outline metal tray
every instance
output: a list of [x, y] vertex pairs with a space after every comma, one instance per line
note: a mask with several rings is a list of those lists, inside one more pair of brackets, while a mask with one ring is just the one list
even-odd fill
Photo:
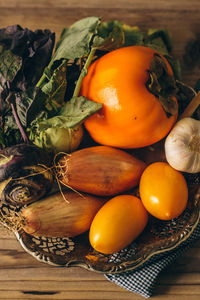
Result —
[[[140, 267], [155, 257], [169, 252], [175, 249], [189, 238], [199, 222], [200, 216], [200, 174], [184, 174], [189, 188], [189, 200], [186, 208], [182, 215], [177, 218], [170, 221], [161, 221], [151, 217], [147, 226], [141, 235], [131, 244], [126, 248], [119, 252], [111, 255], [104, 255], [95, 251], [90, 245], [87, 232], [74, 238], [47, 238], [43, 237], [37, 238], [26, 233], [22, 230], [16, 230], [15, 234], [25, 251], [40, 261], [46, 263], [57, 266], [64, 266], [68, 267], [77, 266], [85, 268], [92, 271], [112, 274], [117, 273], [134, 270]], [[180, 97], [192, 98], [195, 93], [192, 89], [181, 83], [177, 83]], [[0, 202], [0, 211], [3, 216], [9, 215], [11, 210], [16, 211], [16, 207]], [[148, 159], [153, 161], [162, 160], [162, 157], [159, 157], [159, 146], [158, 151], [152, 152]], [[138, 192], [136, 188], [132, 193], [137, 195]], [[7, 226], [6, 221], [2, 221], [3, 225]]]
[[[22, 229], [15, 230], [15, 234], [25, 251], [40, 261], [46, 263], [57, 266], [67, 266], [65, 267], [78, 266], [93, 271], [105, 273], [118, 273], [133, 270], [141, 266], [156, 256], [166, 253], [176, 248], [188, 239], [198, 224], [200, 217], [200, 173], [198, 174], [184, 174], [189, 190], [189, 198], [187, 206], [183, 213], [178, 218], [168, 221], [162, 221], [153, 217], [149, 217], [149, 221], [143, 233], [131, 244], [126, 248], [116, 253], [109, 255], [102, 254], [94, 250], [90, 245], [87, 232], [73, 238], [57, 238], [35, 237], [28, 234]], [[2, 201], [0, 204], [1, 221], [3, 225], [9, 227], [11, 223], [15, 224], [12, 218], [24, 205], [19, 206], [6, 203]], [[130, 192], [138, 197], [138, 188]]]
[[200, 216], [200, 188], [199, 190], [200, 177], [197, 175], [186, 178], [190, 189], [188, 205], [183, 214], [176, 219], [169, 221], [160, 221], [154, 218], [150, 219], [149, 223], [144, 231], [131, 245], [117, 253], [110, 255], [104, 255], [93, 250], [89, 244], [87, 232], [75, 238], [38, 238], [28, 235], [23, 231], [15, 232], [17, 238], [25, 250], [26, 251], [40, 261], [46, 263], [53, 265], [70, 267], [77, 266], [93, 271], [113, 274], [133, 270], [138, 268], [155, 256], [159, 254], [163, 254], [176, 248], [189, 238], [199, 222]]

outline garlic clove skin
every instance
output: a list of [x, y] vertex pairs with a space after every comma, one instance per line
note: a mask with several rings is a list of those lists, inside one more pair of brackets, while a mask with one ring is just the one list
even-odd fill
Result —
[[187, 117], [177, 122], [167, 137], [165, 141], [165, 153], [167, 162], [175, 169], [179, 171], [190, 173], [196, 173], [200, 172], [200, 121], [189, 117]]

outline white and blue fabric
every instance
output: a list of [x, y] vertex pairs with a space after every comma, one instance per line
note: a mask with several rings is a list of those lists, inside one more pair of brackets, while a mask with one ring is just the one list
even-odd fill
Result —
[[142, 267], [138, 269], [133, 271], [116, 274], [105, 274], [106, 278], [112, 282], [129, 291], [134, 292], [146, 298], [148, 298], [152, 296], [154, 288], [156, 284], [157, 279], [161, 271], [168, 267], [173, 261], [179, 257], [188, 249], [193, 246], [196, 241], [200, 238], [200, 221], [196, 228], [188, 239], [173, 251], [167, 252], [167, 254], [161, 255], [156, 256], [147, 263]]

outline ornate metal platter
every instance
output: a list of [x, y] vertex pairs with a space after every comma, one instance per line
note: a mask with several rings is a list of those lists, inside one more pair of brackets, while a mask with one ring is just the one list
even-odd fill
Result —
[[[37, 238], [26, 233], [23, 230], [15, 231], [16, 236], [24, 249], [30, 254], [40, 261], [46, 263], [57, 266], [64, 266], [68, 267], [75, 266], [79, 266], [93, 271], [107, 273], [118, 273], [135, 269], [141, 266], [151, 258], [159, 254], [165, 253], [176, 248], [186, 240], [191, 235], [198, 223], [200, 218], [200, 174], [185, 176], [189, 189], [189, 199], [188, 204], [184, 212], [176, 219], [169, 221], [160, 221], [152, 217], [144, 231], [131, 245], [119, 252], [111, 255], [104, 255], [93, 250], [90, 245], [88, 239], [88, 232], [73, 238], [47, 238], [43, 237]], [[4, 216], [9, 215], [12, 209], [15, 213], [17, 208], [1, 203], [1, 212]], [[133, 193], [137, 194], [137, 190]], [[6, 226], [6, 222], [3, 224]]]
[[[157, 255], [166, 253], [176, 248], [188, 239], [198, 224], [200, 217], [200, 174], [190, 175], [184, 173], [189, 189], [189, 200], [185, 211], [177, 218], [170, 221], [161, 221], [151, 217], [147, 226], [141, 235], [131, 244], [126, 248], [119, 252], [111, 255], [104, 255], [95, 251], [90, 245], [87, 232], [74, 238], [47, 238], [43, 237], [37, 238], [26, 233], [21, 229], [15, 231], [16, 236], [24, 249], [31, 255], [42, 262], [57, 266], [67, 266], [65, 267], [77, 266], [85, 268], [92, 271], [113, 274], [136, 269]], [[2, 216], [9, 216], [11, 211], [16, 212], [16, 207], [2, 202], [0, 210]], [[3, 224], [7, 227], [6, 218], [1, 220]], [[134, 189], [133, 193], [137, 195], [138, 191]], [[157, 161], [157, 152], [156, 159]]]

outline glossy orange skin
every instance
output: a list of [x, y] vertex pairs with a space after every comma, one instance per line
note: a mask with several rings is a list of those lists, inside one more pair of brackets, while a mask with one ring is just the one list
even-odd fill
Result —
[[89, 233], [89, 239], [92, 246], [95, 250], [105, 254], [110, 254], [119, 251], [127, 246], [135, 239], [139, 236], [144, 229], [147, 224], [148, 220], [148, 214], [143, 205], [140, 199], [134, 196], [130, 195], [120, 195], [113, 198], [104, 204], [97, 213], [94, 218], [91, 225]]
[[179, 216], [185, 209], [187, 204], [188, 198], [188, 189], [186, 181], [183, 175], [178, 171], [174, 170], [168, 163], [160, 162], [150, 164], [146, 169], [145, 169], [141, 177], [139, 187], [140, 196], [146, 210], [152, 215], [157, 218], [163, 220], [170, 220]]
[[[158, 99], [148, 91], [145, 85], [148, 78], [148, 71], [150, 68], [150, 63], [153, 57], [156, 52], [151, 48], [140, 46], [131, 46], [115, 50], [105, 55], [93, 63], [89, 68], [88, 73], [83, 80], [80, 94], [85, 96], [89, 99], [103, 104], [103, 108], [98, 112], [93, 115], [86, 120], [85, 126], [93, 139], [100, 144], [123, 148], [138, 148], [152, 144], [160, 140], [165, 137], [175, 122], [177, 116], [167, 117]], [[172, 70], [165, 59], [170, 75], [172, 75]]]

